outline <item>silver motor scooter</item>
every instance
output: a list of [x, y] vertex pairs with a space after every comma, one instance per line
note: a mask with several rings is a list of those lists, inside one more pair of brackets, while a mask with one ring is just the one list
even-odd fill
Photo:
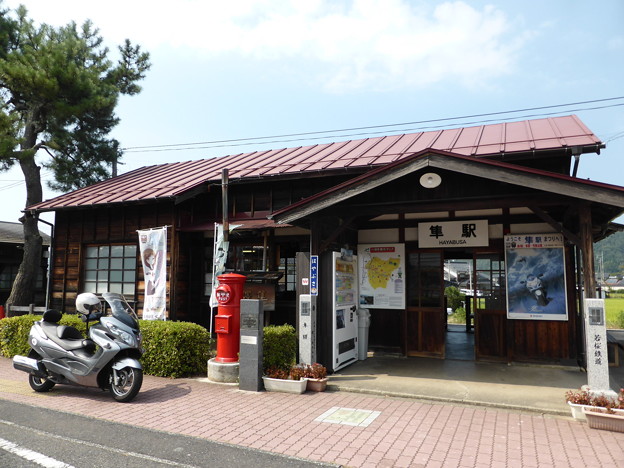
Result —
[[[114, 399], [120, 402], [129, 402], [137, 395], [142, 385], [143, 371], [139, 359], [142, 354], [142, 338], [139, 328], [138, 317], [122, 295], [115, 293], [103, 293], [102, 297], [108, 306], [102, 309], [100, 301], [93, 293], [84, 293], [77, 296], [76, 306], [82, 320], [86, 322], [89, 338], [85, 339], [76, 328], [58, 324], [62, 314], [54, 309], [46, 311], [41, 320], [34, 323], [29, 334], [29, 343], [31, 350], [27, 357], [18, 355], [13, 358], [14, 368], [28, 373], [30, 387], [37, 392], [47, 392], [57, 384], [66, 384], [109, 389]], [[88, 327], [91, 320], [100, 320], [97, 324]]]

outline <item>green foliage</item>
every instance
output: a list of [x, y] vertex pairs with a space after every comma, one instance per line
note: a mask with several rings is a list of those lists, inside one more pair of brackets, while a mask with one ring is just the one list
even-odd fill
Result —
[[465, 294], [461, 293], [457, 287], [453, 286], [446, 287], [444, 293], [447, 299], [447, 306], [451, 308], [454, 311], [459, 308], [462, 307], [466, 297]]
[[263, 368], [265, 372], [270, 368], [283, 370], [289, 373], [291, 368], [296, 362], [297, 339], [296, 332], [293, 326], [285, 324], [280, 326], [270, 325], [264, 328], [263, 353]]
[[449, 323], [461, 323], [465, 324], [466, 322], [466, 312], [465, 308], [459, 306], [449, 318]]
[[145, 374], [151, 375], [176, 378], [183, 376], [203, 374], [207, 373], [207, 364], [210, 348], [210, 334], [206, 329], [199, 325], [187, 322], [153, 321], [140, 320], [140, 326], [143, 337], [143, 345], [145, 352], [141, 359]]
[[596, 268], [598, 272], [598, 266], [601, 259], [604, 261], [604, 272], [605, 276], [614, 275], [624, 275], [624, 232], [618, 232], [598, 242], [594, 246], [594, 256]]
[[[28, 342], [28, 335], [32, 326], [35, 321], [41, 320], [42, 315], [21, 315], [23, 316], [11, 317], [0, 320], [0, 355], [10, 358], [16, 355], [28, 355], [30, 348]], [[77, 315], [64, 314], [59, 323], [61, 324], [75, 327], [85, 335], [86, 326]]]
[[93, 183], [109, 176], [109, 168], [121, 155], [118, 142], [107, 137], [118, 121], [114, 113], [119, 96], [136, 94], [142, 89], [137, 85], [150, 67], [149, 55], [127, 40], [118, 50], [120, 58], [116, 64], [109, 59], [109, 50], [105, 46], [97, 28], [88, 20], [80, 28], [73, 22], [57, 28], [47, 24], [35, 24], [24, 7], [20, 7], [13, 13], [0, 10], [0, 23], [5, 29], [0, 36], [0, 133], [0, 156], [7, 165], [19, 159], [34, 158], [38, 150], [44, 148], [52, 158], [46, 165], [54, 172], [55, 180], [50, 186], [57, 190], [67, 191]]

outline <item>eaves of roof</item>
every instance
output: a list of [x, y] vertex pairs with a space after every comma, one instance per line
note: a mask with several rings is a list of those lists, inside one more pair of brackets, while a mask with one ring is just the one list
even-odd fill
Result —
[[437, 168], [498, 181], [541, 189], [572, 197], [615, 206], [624, 209], [624, 187], [587, 180], [504, 162], [466, 156], [435, 150], [424, 150], [407, 158], [372, 170], [274, 212], [269, 217], [279, 223], [290, 223], [347, 199], [408, 174], [424, 168]]

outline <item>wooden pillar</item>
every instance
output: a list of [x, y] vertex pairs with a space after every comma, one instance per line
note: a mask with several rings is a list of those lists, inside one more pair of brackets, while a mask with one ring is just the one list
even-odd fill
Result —
[[596, 286], [594, 264], [594, 258], [591, 209], [589, 203], [582, 203], [579, 208], [579, 219], [582, 255], [582, 267], [584, 282], [584, 290], [586, 298], [596, 298]]

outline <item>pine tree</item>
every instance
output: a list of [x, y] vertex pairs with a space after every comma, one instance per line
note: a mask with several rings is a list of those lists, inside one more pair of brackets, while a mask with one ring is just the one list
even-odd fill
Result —
[[[68, 191], [92, 184], [110, 176], [110, 168], [121, 156], [118, 142], [108, 134], [119, 121], [114, 112], [120, 95], [131, 95], [139, 93], [141, 89], [137, 84], [150, 67], [149, 54], [127, 41], [119, 49], [120, 58], [116, 64], [112, 62], [98, 30], [87, 20], [80, 28], [73, 22], [58, 28], [45, 24], [36, 25], [29, 17], [26, 8], [21, 6], [13, 13], [3, 8], [0, 0], [0, 170], [7, 170], [18, 163], [23, 173], [27, 192], [25, 208], [41, 202], [43, 194], [40, 170], [43, 166], [54, 174], [54, 181], [48, 185], [55, 190]], [[37, 271], [40, 264], [42, 239], [39, 233], [37, 213], [26, 211], [20, 219], [24, 227], [24, 255], [8, 303], [16, 305], [26, 305], [32, 302]]]

